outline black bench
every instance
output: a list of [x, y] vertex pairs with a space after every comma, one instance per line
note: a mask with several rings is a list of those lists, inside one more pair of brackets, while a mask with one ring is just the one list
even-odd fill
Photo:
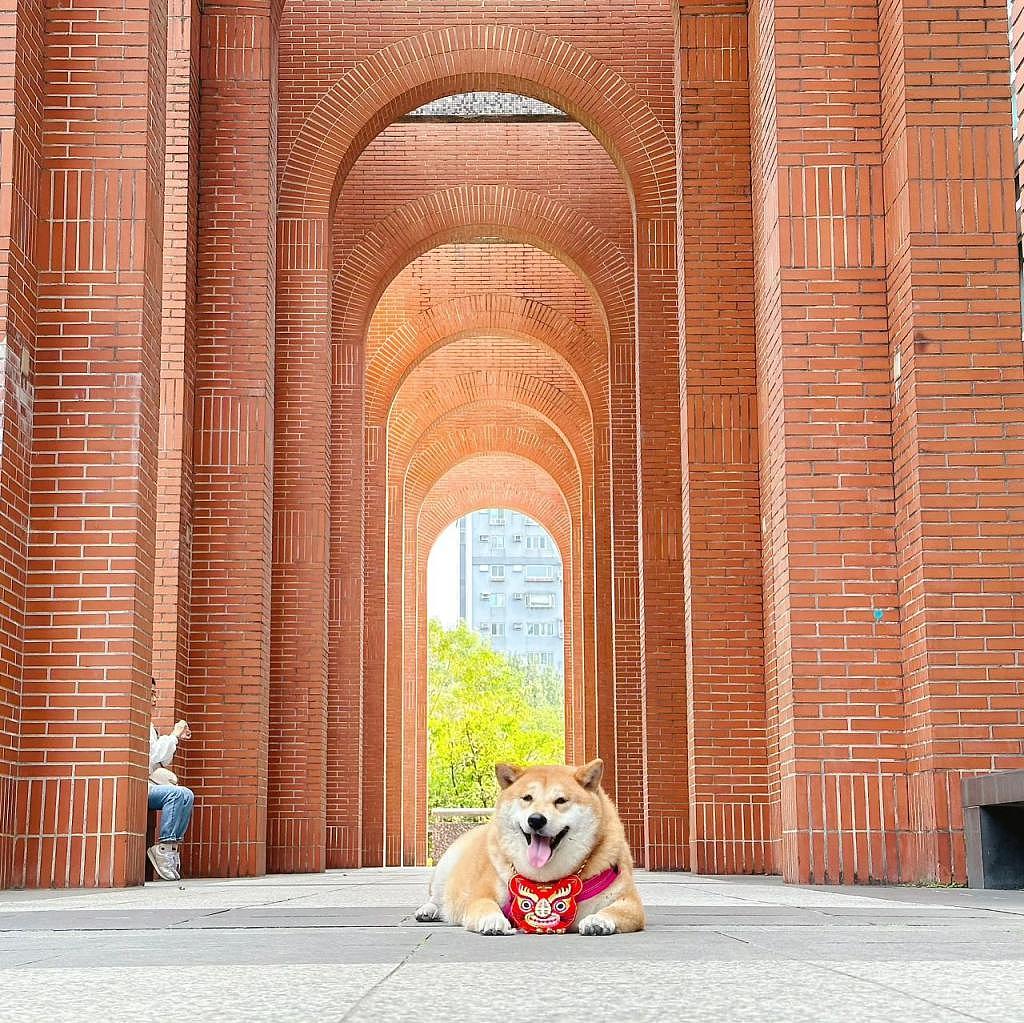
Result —
[[962, 784], [969, 888], [1024, 889], [1024, 769], [987, 774], [965, 779]]

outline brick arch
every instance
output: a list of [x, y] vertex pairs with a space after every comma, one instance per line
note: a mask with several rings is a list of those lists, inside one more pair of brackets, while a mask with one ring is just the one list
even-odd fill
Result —
[[674, 142], [648, 105], [619, 74], [570, 42], [523, 28], [482, 24], [434, 31], [407, 38], [382, 49], [348, 71], [321, 98], [290, 144], [280, 177], [279, 208], [281, 217], [324, 217], [330, 212], [339, 188], [356, 157], [375, 136], [399, 116], [428, 101], [460, 92], [481, 89], [521, 93], [553, 104], [581, 122], [606, 149], [623, 176], [638, 212], [664, 216], [674, 212], [675, 192]]
[[557, 480], [535, 461], [509, 453], [481, 453], [452, 466], [436, 478], [424, 495], [417, 514], [418, 548], [426, 558], [443, 530], [462, 516], [480, 508], [501, 507], [527, 514], [542, 524], [555, 541], [563, 561], [570, 548], [571, 518], [565, 495]]
[[[520, 446], [513, 426], [508, 437], [496, 438], [501, 446], [493, 451], [481, 450], [481, 438], [470, 438], [459, 448], [443, 451], [439, 459], [431, 460], [415, 486], [404, 491], [400, 504], [389, 504], [389, 580], [385, 590], [388, 645], [387, 686], [391, 701], [402, 701], [401, 723], [392, 718], [387, 742], [390, 750], [385, 769], [390, 779], [401, 778], [401, 802], [386, 817], [386, 842], [390, 862], [423, 862], [416, 846], [423, 834], [425, 781], [421, 773], [425, 757], [426, 677], [423, 590], [428, 546], [423, 543], [422, 511], [442, 489], [456, 484], [464, 488], [483, 479], [517, 479], [522, 487], [546, 493], [561, 511], [558, 522], [549, 523], [562, 561], [565, 610], [566, 735], [569, 742], [579, 731], [577, 708], [581, 705], [585, 645], [594, 642], [594, 626], [584, 624], [582, 591], [592, 557], [583, 538], [591, 532], [589, 522], [584, 522], [572, 466], [553, 457], [554, 440]], [[571, 478], [563, 479], [567, 467]]]
[[383, 421], [388, 404], [410, 372], [440, 347], [471, 334], [505, 336], [531, 341], [559, 357], [573, 370], [589, 397], [596, 418], [603, 420], [607, 414], [608, 359], [607, 347], [563, 313], [539, 302], [512, 295], [467, 295], [439, 304], [408, 320], [386, 338], [368, 360], [366, 374], [366, 418], [368, 424]]
[[[385, 741], [388, 725], [382, 715], [386, 708], [399, 706], [407, 699], [411, 673], [402, 625], [415, 580], [407, 579], [411, 541], [406, 532], [406, 500], [400, 479], [389, 475], [380, 451], [367, 459], [364, 565], [378, 567], [364, 574], [364, 629], [367, 639], [363, 661], [364, 692], [369, 694], [372, 745], [383, 752], [382, 780], [402, 778], [404, 743]], [[447, 370], [444, 354], [434, 356], [429, 365], [407, 379], [389, 420], [388, 459], [394, 466], [404, 466], [417, 441], [432, 424], [480, 399], [508, 406], [515, 401], [548, 418], [586, 465], [588, 478], [592, 477], [592, 429], [585, 397], [565, 368], [549, 355], [547, 369], [533, 372], [480, 370], [460, 374]], [[412, 852], [406, 847], [405, 806], [386, 802], [380, 825], [383, 861], [394, 865]], [[573, 466], [574, 513], [581, 519], [582, 483]], [[466, 457], [478, 456], [479, 439], [466, 449]], [[430, 368], [442, 370], [432, 378]], [[375, 836], [373, 856], [378, 856]], [[553, 455], [550, 444], [545, 457]]]
[[359, 240], [335, 274], [332, 291], [334, 337], [348, 344], [364, 337], [373, 309], [389, 284], [402, 269], [420, 255], [441, 245], [492, 236], [542, 249], [570, 267], [596, 297], [612, 335], [631, 330], [633, 322], [633, 266], [624, 253], [586, 217], [570, 207], [534, 192], [494, 184], [486, 185], [464, 185], [431, 193], [395, 208]]
[[550, 421], [527, 406], [483, 402], [461, 407], [436, 421], [418, 440], [405, 466], [396, 470], [402, 477], [407, 501], [413, 505], [424, 497], [443, 475], [457, 465], [481, 454], [504, 453], [532, 461], [543, 469], [555, 480], [574, 514], [580, 513], [582, 476], [575, 453]]
[[[433, 248], [406, 265], [389, 284], [375, 308], [369, 323], [365, 343], [365, 359], [371, 360], [390, 334], [400, 329], [406, 320], [420, 316], [434, 306], [481, 296], [500, 296], [538, 303], [561, 313], [595, 339], [602, 363], [607, 361], [607, 332], [596, 296], [570, 267], [547, 252], [533, 246], [493, 240], [487, 243], [454, 243]], [[610, 238], [621, 245], [621, 237], [609, 233]], [[366, 232], [364, 227], [353, 240], [358, 240]], [[557, 201], [566, 201], [558, 194]], [[339, 254], [338, 265], [344, 260]]]
[[417, 723], [403, 762], [403, 844], [409, 862], [425, 862], [426, 810], [426, 679], [425, 604], [427, 556], [441, 530], [449, 523], [475, 508], [497, 505], [516, 509], [538, 520], [552, 536], [561, 553], [566, 600], [565, 615], [566, 691], [565, 724], [567, 751], [571, 749], [576, 708], [583, 697], [574, 681], [581, 646], [593, 638], [593, 629], [574, 632], [579, 616], [573, 613], [581, 594], [584, 575], [581, 564], [573, 559], [571, 516], [555, 480], [533, 463], [514, 456], [481, 454], [456, 466], [437, 481], [416, 513], [413, 544], [406, 570], [407, 585], [412, 593], [411, 611], [402, 624], [405, 648], [414, 652], [409, 690], [415, 701], [404, 712]]
[[482, 402], [532, 410], [545, 418], [564, 440], [589, 475], [593, 468], [593, 429], [580, 396], [573, 401], [569, 393], [552, 382], [522, 371], [500, 370], [478, 370], [447, 377], [417, 394], [406, 395], [400, 393], [389, 418], [387, 442], [388, 467], [398, 468], [406, 464], [419, 438], [454, 412]]

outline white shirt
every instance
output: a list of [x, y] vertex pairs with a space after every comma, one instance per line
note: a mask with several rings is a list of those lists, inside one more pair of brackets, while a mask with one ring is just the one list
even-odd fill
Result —
[[[149, 771], [151, 775], [158, 767], [169, 765], [177, 749], [178, 743], [178, 737], [171, 734], [163, 736], [159, 736], [155, 727], [151, 723], [150, 736]], [[153, 783], [149, 782], [151, 787]]]

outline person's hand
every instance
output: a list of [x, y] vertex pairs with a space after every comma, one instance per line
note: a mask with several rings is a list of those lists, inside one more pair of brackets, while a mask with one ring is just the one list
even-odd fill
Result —
[[175, 725], [171, 733], [177, 738], [182, 738], [187, 739], [191, 737], [191, 731], [188, 724], [185, 720], [180, 720]]

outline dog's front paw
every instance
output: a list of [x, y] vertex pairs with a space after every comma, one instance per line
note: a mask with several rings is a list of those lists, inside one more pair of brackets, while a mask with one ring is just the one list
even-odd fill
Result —
[[439, 907], [432, 901], [428, 901], [417, 910], [414, 915], [416, 920], [421, 923], [430, 922], [438, 922], [441, 918], [441, 912]]
[[609, 917], [598, 912], [582, 919], [578, 926], [578, 930], [581, 935], [594, 936], [610, 935], [616, 933], [617, 928], [615, 922]]
[[498, 911], [484, 916], [474, 921], [467, 922], [466, 927], [469, 931], [484, 935], [510, 935], [515, 933], [515, 928], [511, 925], [502, 912]]

